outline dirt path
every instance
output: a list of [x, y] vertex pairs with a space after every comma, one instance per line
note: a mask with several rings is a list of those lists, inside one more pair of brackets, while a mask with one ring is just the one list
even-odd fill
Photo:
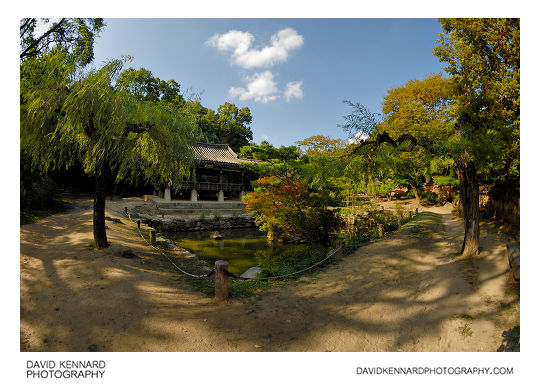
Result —
[[[91, 210], [85, 208], [44, 218], [38, 223], [21, 227], [21, 349], [33, 351], [396, 351], [496, 351], [502, 341], [501, 332], [519, 323], [519, 288], [510, 278], [504, 254], [504, 238], [491, 229], [482, 228], [482, 254], [473, 260], [453, 257], [461, 242], [462, 224], [445, 208], [432, 209], [420, 223], [359, 248], [356, 252], [313, 276], [302, 278], [294, 284], [270, 289], [248, 299], [219, 304], [196, 291], [157, 261], [149, 248], [128, 228], [132, 224], [107, 222], [109, 242], [131, 247], [141, 258], [129, 259], [114, 256], [110, 251], [97, 251], [90, 247], [92, 240]], [[108, 215], [120, 217], [121, 207], [134, 203], [108, 202]]]

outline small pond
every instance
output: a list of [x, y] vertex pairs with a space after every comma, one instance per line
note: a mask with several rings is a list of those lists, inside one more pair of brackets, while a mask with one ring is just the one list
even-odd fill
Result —
[[326, 249], [326, 247], [320, 246], [297, 245], [287, 244], [269, 245], [267, 241], [266, 233], [259, 232], [257, 229], [238, 229], [236, 230], [220, 230], [219, 233], [223, 236], [223, 240], [216, 240], [209, 238], [213, 231], [190, 232], [167, 233], [167, 237], [176, 243], [181, 247], [197, 255], [198, 258], [208, 261], [213, 266], [214, 262], [221, 259], [229, 261], [229, 271], [235, 274], [240, 275], [251, 267], [264, 263], [264, 259], [274, 255], [278, 256], [286, 254], [300, 256], [305, 253], [310, 249]]

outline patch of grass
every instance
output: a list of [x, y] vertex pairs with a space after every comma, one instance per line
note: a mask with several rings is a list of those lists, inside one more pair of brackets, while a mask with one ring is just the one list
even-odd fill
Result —
[[442, 218], [438, 215], [434, 213], [428, 212], [423, 212], [413, 217], [413, 219], [402, 225], [402, 230], [409, 230], [409, 237], [416, 238], [430, 238], [439, 233], [444, 232], [444, 226], [442, 222]]
[[449, 318], [451, 320], [455, 320], [459, 319], [466, 320], [472, 320], [474, 319], [471, 315], [467, 314], [462, 314], [460, 315], [455, 315]]
[[182, 280], [186, 281], [193, 287], [198, 291], [204, 294], [209, 297], [213, 297], [215, 294], [215, 289], [214, 282], [212, 278], [194, 278], [184, 275], [180, 275], [177, 280]]
[[235, 279], [230, 281], [230, 293], [231, 297], [236, 298], [246, 298], [262, 290], [268, 289], [273, 286], [282, 285], [284, 284], [281, 282], [274, 282], [267, 280], [257, 280], [251, 281], [237, 280]]
[[472, 336], [473, 332], [471, 328], [470, 329], [470, 324], [466, 323], [463, 325], [458, 327], [457, 330], [463, 337], [468, 337]]

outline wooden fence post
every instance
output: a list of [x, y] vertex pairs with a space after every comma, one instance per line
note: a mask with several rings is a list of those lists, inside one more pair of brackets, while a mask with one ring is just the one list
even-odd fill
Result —
[[398, 215], [398, 227], [401, 227], [402, 223], [402, 220], [401, 215]]
[[378, 224], [378, 229], [379, 237], [383, 237], [383, 226], [382, 224]]
[[344, 244], [343, 240], [338, 240], [336, 243], [337, 252], [337, 256], [338, 258], [342, 258], [343, 256], [343, 246]]
[[227, 271], [228, 273], [228, 262], [224, 260], [219, 260], [215, 262], [215, 299], [220, 300], [226, 300], [229, 296], [229, 281]]
[[150, 229], [150, 242], [151, 246], [156, 246], [156, 231], [154, 229]]

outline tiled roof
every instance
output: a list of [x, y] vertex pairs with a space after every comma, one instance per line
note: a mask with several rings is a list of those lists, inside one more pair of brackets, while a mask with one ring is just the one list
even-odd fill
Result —
[[256, 162], [256, 161], [249, 159], [238, 158], [237, 154], [230, 148], [228, 144], [204, 144], [198, 143], [194, 149], [195, 155], [195, 159], [204, 163], [211, 163], [233, 165], [240, 166], [239, 162]]

